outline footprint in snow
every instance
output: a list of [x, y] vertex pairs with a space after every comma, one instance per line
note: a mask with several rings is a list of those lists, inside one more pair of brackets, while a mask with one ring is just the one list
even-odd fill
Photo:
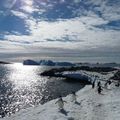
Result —
[[102, 106], [101, 102], [100, 104], [96, 105], [96, 107], [101, 107]]

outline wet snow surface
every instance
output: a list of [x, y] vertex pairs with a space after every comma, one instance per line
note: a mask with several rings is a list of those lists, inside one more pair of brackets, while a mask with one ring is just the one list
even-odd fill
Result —
[[[3, 118], [3, 120], [119, 120], [120, 118], [120, 87], [116, 87], [114, 82], [110, 85], [109, 85], [107, 89], [103, 88], [102, 94], [98, 94], [97, 92], [97, 88], [93, 89], [92, 89], [91, 85], [85, 87], [77, 92], [77, 103], [75, 103], [71, 102], [71, 95], [68, 95], [62, 99], [68, 102], [64, 104], [64, 110], [60, 111], [58, 108], [57, 104], [54, 103], [58, 100], [56, 99], [51, 101], [43, 105], [36, 106], [32, 108], [24, 109], [15, 114], [10, 117]], [[86, 73], [92, 76], [97, 74], [99, 76], [99, 80], [102, 79], [106, 80], [112, 76], [113, 74], [113, 72], [110, 73], [106, 75], [102, 75], [97, 73]], [[105, 81], [102, 81], [102, 86], [104, 86]]]

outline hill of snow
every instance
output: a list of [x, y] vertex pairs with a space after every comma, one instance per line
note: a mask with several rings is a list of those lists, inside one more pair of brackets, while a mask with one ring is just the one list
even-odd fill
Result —
[[[104, 88], [102, 92], [102, 94], [98, 94], [96, 88], [94, 89], [92, 89], [91, 85], [85, 87], [81, 90], [80, 90], [76, 93], [77, 95], [77, 103], [75, 103], [71, 102], [71, 95], [69, 95], [63, 98], [63, 99], [68, 102], [64, 104], [64, 110], [60, 112], [57, 105], [57, 104], [54, 103], [58, 100], [56, 99], [51, 101], [43, 105], [39, 105], [32, 108], [24, 109], [15, 114], [10, 117], [3, 118], [3, 120], [119, 120], [120, 118], [120, 87], [116, 87], [114, 82], [110, 85], [109, 85], [107, 89]], [[94, 74], [100, 75], [101, 79], [104, 78], [107, 80], [108, 79], [114, 74], [110, 73], [106, 75], [101, 75], [97, 73], [92, 73], [92, 74], [96, 75]], [[102, 84], [103, 85], [105, 81], [103, 81]], [[90, 74], [89, 72], [88, 74]]]

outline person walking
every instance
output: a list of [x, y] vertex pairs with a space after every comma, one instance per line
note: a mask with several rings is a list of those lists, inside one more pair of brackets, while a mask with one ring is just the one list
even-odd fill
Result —
[[72, 100], [72, 102], [76, 103], [77, 101], [77, 96], [75, 92], [72, 92], [71, 98]]
[[95, 79], [92, 83], [92, 87], [94, 90], [95, 86]]
[[97, 84], [98, 87], [101, 86], [101, 82], [99, 81]]
[[68, 103], [62, 99], [62, 96], [59, 96], [59, 98], [56, 102], [55, 104], [59, 104], [58, 105], [59, 110], [63, 110], [64, 108], [64, 103]]
[[103, 90], [101, 86], [102, 85], [98, 86], [98, 90], [97, 88], [98, 94], [101, 94], [102, 89]]

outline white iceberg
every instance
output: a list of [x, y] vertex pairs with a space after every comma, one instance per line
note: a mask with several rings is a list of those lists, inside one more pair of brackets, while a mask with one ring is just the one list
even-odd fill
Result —
[[24, 60], [23, 63], [25, 65], [38, 65], [51, 66], [74, 66], [77, 65], [69, 62], [55, 62], [51, 60], [41, 60], [38, 62], [39, 61], [29, 60]]

